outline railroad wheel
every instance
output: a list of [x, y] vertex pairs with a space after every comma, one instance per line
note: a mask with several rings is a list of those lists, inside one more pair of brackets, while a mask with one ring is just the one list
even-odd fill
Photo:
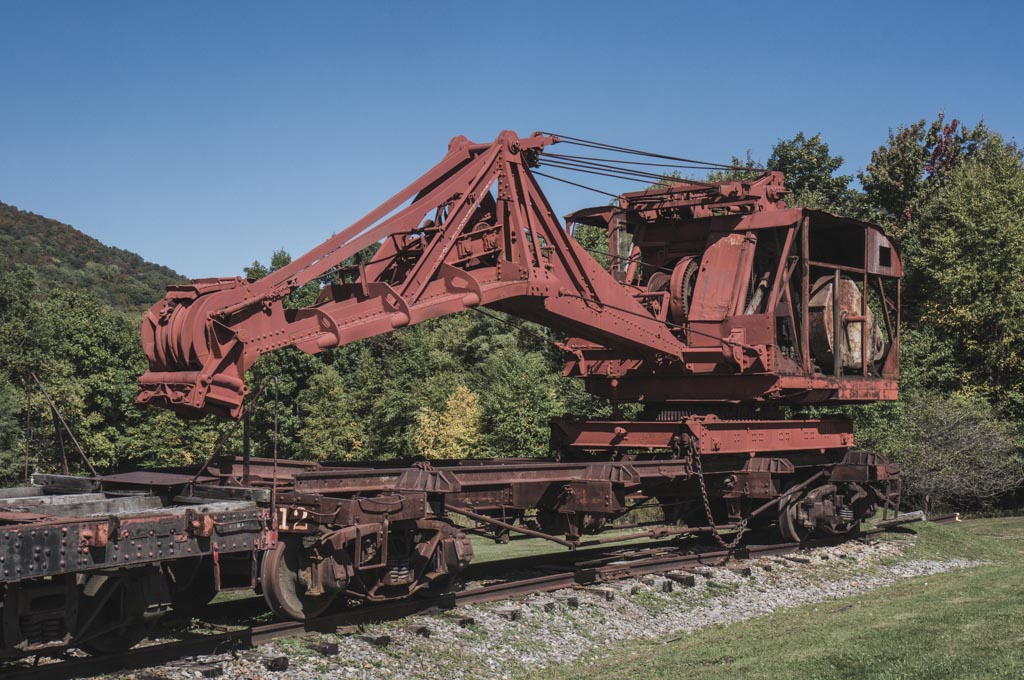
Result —
[[171, 605], [175, 610], [188, 614], [197, 613], [217, 595], [213, 560], [208, 556], [181, 559], [165, 564], [171, 596]]
[[849, 505], [835, 484], [826, 484], [812, 489], [789, 502], [780, 509], [779, 524], [781, 533], [784, 539], [794, 542], [800, 542], [815, 536], [841, 536], [855, 532], [859, 528], [860, 520], [855, 509]]
[[799, 506], [802, 499], [799, 498], [791, 500], [780, 508], [778, 523], [779, 530], [783, 540], [790, 542], [800, 543], [806, 540], [810, 534], [810, 529], [804, 526], [802, 522]]
[[[419, 556], [417, 560], [425, 560], [425, 564], [416, 567], [419, 572], [418, 583], [413, 585], [417, 593], [426, 596], [436, 596], [445, 593], [452, 581], [471, 561], [473, 554], [472, 544], [466, 534], [449, 524], [431, 520], [421, 520], [419, 524], [422, 531], [417, 549]], [[423, 549], [435, 534], [438, 540], [433, 550]]]
[[280, 617], [295, 620], [305, 620], [317, 617], [329, 607], [336, 597], [336, 593], [325, 589], [321, 571], [328, 560], [313, 561], [310, 557], [309, 551], [303, 546], [301, 537], [288, 536], [281, 539], [275, 548], [264, 553], [261, 565], [261, 581], [264, 597], [272, 611]]
[[128, 650], [144, 639], [148, 633], [147, 604], [142, 579], [127, 575], [90, 575], [84, 584], [74, 645], [93, 655], [113, 654]]

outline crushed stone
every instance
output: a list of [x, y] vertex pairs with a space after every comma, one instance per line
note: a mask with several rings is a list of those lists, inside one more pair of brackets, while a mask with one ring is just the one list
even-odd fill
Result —
[[[413, 680], [500, 678], [511, 680], [534, 674], [546, 667], [601, 653], [616, 642], [684, 635], [708, 626], [732, 623], [787, 608], [857, 595], [905, 579], [978, 566], [982, 563], [963, 559], [935, 560], [898, 560], [908, 541], [850, 542], [803, 552], [806, 563], [770, 556], [740, 563], [751, 571], [706, 566], [697, 571], [693, 587], [662, 588], [663, 577], [625, 580], [601, 585], [615, 590], [615, 597], [609, 601], [595, 589], [579, 588], [558, 593], [543, 593], [516, 601], [460, 607], [455, 613], [473, 618], [474, 624], [465, 627], [445, 616], [421, 615], [368, 627], [363, 635], [390, 635], [391, 643], [384, 647], [370, 645], [362, 636], [317, 635], [317, 641], [338, 644], [338, 655], [323, 656], [301, 639], [280, 640], [239, 656], [200, 657], [193, 666], [174, 664], [119, 676], [136, 680], [183, 680], [202, 677], [199, 664], [220, 663], [224, 677], [256, 680], [359, 679], [398, 678]], [[288, 655], [287, 670], [268, 671], [263, 658]], [[578, 605], [574, 606], [563, 596], [572, 593]], [[518, 617], [509, 617], [508, 608], [518, 609]], [[428, 637], [413, 631], [425, 626]]]

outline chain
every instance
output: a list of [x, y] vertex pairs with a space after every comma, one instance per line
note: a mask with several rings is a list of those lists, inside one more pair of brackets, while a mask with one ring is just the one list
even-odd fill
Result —
[[736, 533], [732, 541], [727, 542], [723, 539], [714, 522], [709, 496], [706, 486], [704, 474], [702, 469], [701, 456], [696, 450], [691, 452], [700, 487], [703, 502], [709, 525], [712, 529], [712, 535], [720, 546], [727, 550], [731, 550], [737, 547], [747, 529], [748, 518], [742, 519], [736, 526]]

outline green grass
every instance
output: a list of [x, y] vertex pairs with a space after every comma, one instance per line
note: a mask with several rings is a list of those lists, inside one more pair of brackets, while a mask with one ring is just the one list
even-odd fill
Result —
[[574, 678], [636, 678], [667, 679], [702, 678], [841, 679], [874, 678], [919, 680], [961, 678], [1023, 678], [1024, 670], [1024, 517], [969, 521], [958, 525], [918, 525], [915, 545], [908, 549], [905, 559], [939, 559], [967, 557], [991, 562], [985, 566], [908, 580], [858, 596], [790, 609], [732, 625], [713, 627], [667, 640], [625, 643], [602, 653], [600, 658], [551, 669], [545, 673], [546, 680]]
[[[568, 548], [547, 540], [539, 538], [514, 538], [507, 544], [499, 544], [490, 539], [475, 535], [470, 535], [474, 551], [473, 564], [478, 564], [498, 560], [547, 554], [563, 554], [568, 552]], [[651, 543], [651, 538], [640, 538], [611, 544], [606, 548]], [[604, 538], [617, 535], [635, 533], [642, 530], [638, 529], [634, 530], [623, 530], [603, 532], [599, 537]], [[588, 540], [595, 537], [588, 536], [583, 539]]]
[[565, 552], [566, 548], [557, 544], [541, 539], [530, 538], [526, 539], [513, 539], [507, 544], [499, 544], [490, 539], [473, 535], [471, 539], [474, 552], [472, 563], [476, 564], [505, 559], [544, 554]]

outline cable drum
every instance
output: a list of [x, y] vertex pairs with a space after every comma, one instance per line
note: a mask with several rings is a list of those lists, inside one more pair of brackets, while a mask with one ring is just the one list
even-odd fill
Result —
[[[841, 277], [839, 287], [840, 327], [841, 331], [839, 339], [843, 369], [857, 369], [861, 367], [862, 354], [863, 324], [867, 323], [867, 335], [868, 345], [867, 362], [869, 366], [882, 358], [885, 353], [885, 342], [882, 331], [869, 305], [866, 310], [866, 314], [862, 316], [862, 294], [855, 281], [847, 277]], [[809, 305], [809, 322], [810, 348], [815, 359], [822, 367], [834, 368], [836, 347], [833, 298], [835, 286], [832, 275], [818, 278], [812, 287]]]
[[670, 317], [673, 322], [683, 326], [688, 320], [690, 306], [693, 297], [697, 274], [700, 268], [700, 258], [695, 256], [688, 256], [679, 260], [673, 269], [669, 286], [670, 298]]

